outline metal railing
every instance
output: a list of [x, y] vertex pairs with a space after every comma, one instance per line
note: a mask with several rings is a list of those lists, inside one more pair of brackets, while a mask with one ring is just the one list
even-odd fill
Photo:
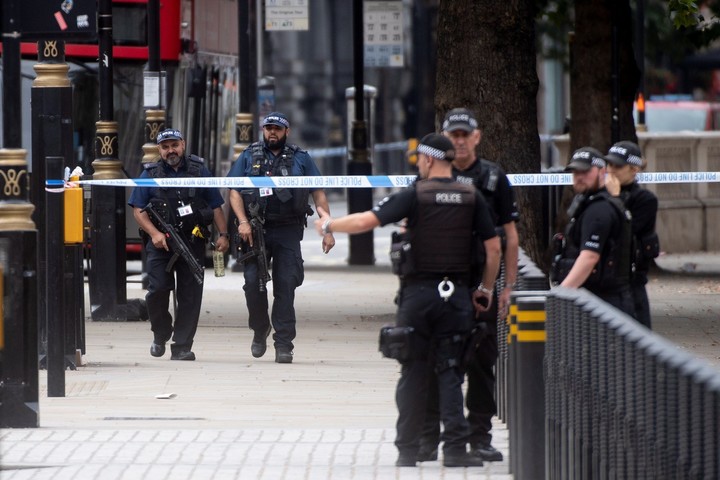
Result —
[[547, 279], [521, 251], [518, 290], [513, 293], [509, 317], [498, 321], [497, 403], [499, 418], [506, 422], [510, 433], [510, 471], [517, 480], [543, 478], [549, 479], [720, 479], [720, 372], [586, 291], [557, 287], [547, 291]]

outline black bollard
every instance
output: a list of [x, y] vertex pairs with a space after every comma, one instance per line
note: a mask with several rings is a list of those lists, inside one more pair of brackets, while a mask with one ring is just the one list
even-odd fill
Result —
[[47, 288], [46, 292], [47, 344], [47, 367], [48, 397], [65, 397], [65, 348], [64, 255], [63, 224], [64, 208], [63, 187], [62, 183], [65, 159], [61, 157], [47, 157], [45, 167], [47, 182], [45, 197], [46, 262], [47, 268], [46, 276]]
[[508, 394], [511, 407], [509, 411], [511, 471], [518, 480], [536, 478], [539, 472], [545, 472], [545, 392], [543, 376], [545, 333], [545, 306], [546, 292], [514, 292], [511, 301], [511, 322], [510, 365], [511, 369], [510, 378], [511, 390]]

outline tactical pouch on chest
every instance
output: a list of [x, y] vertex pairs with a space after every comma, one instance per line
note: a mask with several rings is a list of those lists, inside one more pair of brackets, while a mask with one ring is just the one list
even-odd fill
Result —
[[[167, 223], [171, 225], [176, 225], [175, 217], [170, 210], [168, 203], [164, 199], [158, 198], [152, 198], [150, 202], [154, 211]], [[155, 217], [154, 215], [149, 215], [150, 220], [157, 229], [164, 233], [169, 233], [165, 231], [165, 230]]]
[[413, 359], [412, 336], [415, 328], [407, 326], [383, 326], [380, 331], [379, 340], [379, 351], [387, 358], [395, 359], [402, 363]]
[[407, 234], [398, 232], [392, 232], [391, 237], [391, 241], [390, 256], [393, 273], [401, 277], [414, 273], [414, 266], [412, 258], [412, 252], [411, 245], [407, 239]]

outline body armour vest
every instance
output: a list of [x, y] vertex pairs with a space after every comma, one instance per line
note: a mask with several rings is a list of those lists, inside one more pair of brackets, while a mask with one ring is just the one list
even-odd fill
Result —
[[414, 275], [432, 274], [466, 276], [470, 274], [473, 251], [473, 224], [475, 204], [475, 187], [468, 185], [428, 180], [421, 180], [416, 183], [417, 205], [417, 216], [408, 227], [408, 239], [411, 246], [414, 266], [412, 270]]
[[[157, 196], [151, 200], [155, 209], [165, 221], [187, 234], [191, 233], [195, 226], [205, 227], [213, 222], [213, 212], [204, 199], [197, 197], [195, 188], [185, 188], [159, 187]], [[194, 155], [184, 157], [187, 168], [187, 177], [201, 177], [204, 160]], [[163, 159], [159, 161], [145, 164], [144, 168], [151, 178], [165, 178], [166, 174], [163, 165]], [[181, 211], [189, 213], [183, 214], [178, 209], [184, 206], [191, 206], [191, 213], [186, 209]]]
[[606, 191], [602, 191], [584, 198], [573, 214], [565, 232], [565, 245], [563, 251], [562, 258], [559, 262], [558, 283], [563, 280], [579, 255], [580, 229], [578, 223], [587, 206], [594, 202], [605, 201], [612, 206], [617, 218], [617, 226], [611, 234], [607, 241], [597, 264], [583, 286], [589, 290], [599, 292], [616, 290], [629, 285], [630, 276], [632, 268], [631, 251], [632, 238], [631, 219], [629, 212], [618, 198], [612, 196]]
[[[309, 190], [300, 188], [274, 188], [272, 195], [260, 197], [258, 189], [249, 194], [244, 194], [246, 210], [250, 203], [257, 202], [260, 206], [260, 213], [268, 223], [277, 225], [288, 224], [305, 224], [306, 216], [312, 213], [309, 206]], [[252, 171], [250, 176], [291, 176], [295, 152], [300, 149], [295, 145], [291, 144], [285, 145], [280, 155], [273, 160], [266, 153], [262, 142], [255, 142], [250, 147], [252, 155]]]
[[486, 202], [491, 208], [489, 209], [493, 221], [493, 225], [497, 225], [498, 215], [494, 208], [495, 202], [495, 196], [500, 175], [498, 167], [493, 163], [487, 160], [480, 158], [470, 169], [462, 171], [452, 170], [457, 181], [461, 183], [474, 185], [482, 194]]

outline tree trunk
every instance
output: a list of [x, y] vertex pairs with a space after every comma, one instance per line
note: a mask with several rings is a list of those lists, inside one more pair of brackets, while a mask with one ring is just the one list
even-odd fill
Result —
[[[622, 140], [637, 141], [632, 111], [640, 74], [633, 51], [633, 27], [632, 16], [628, 0], [575, 0], [575, 29], [571, 47], [571, 150], [590, 145], [605, 153], [613, 143]], [[616, 26], [617, 37], [618, 67], [618, 138], [612, 138], [613, 76], [612, 54], [613, 46], [613, 20]]]
[[[437, 86], [435, 100], [438, 125], [448, 110], [458, 107], [465, 107], [475, 112], [484, 135], [478, 153], [486, 159], [497, 162], [509, 173], [536, 173], [540, 171], [540, 147], [537, 123], [537, 102], [538, 80], [536, 72], [535, 22], [536, 10], [535, 0], [512, 0], [501, 2], [490, 0], [441, 0], [438, 13]], [[544, 255], [549, 239], [543, 226], [542, 193], [540, 187], [515, 188], [521, 218], [518, 227], [522, 249], [541, 267], [546, 264]]]

